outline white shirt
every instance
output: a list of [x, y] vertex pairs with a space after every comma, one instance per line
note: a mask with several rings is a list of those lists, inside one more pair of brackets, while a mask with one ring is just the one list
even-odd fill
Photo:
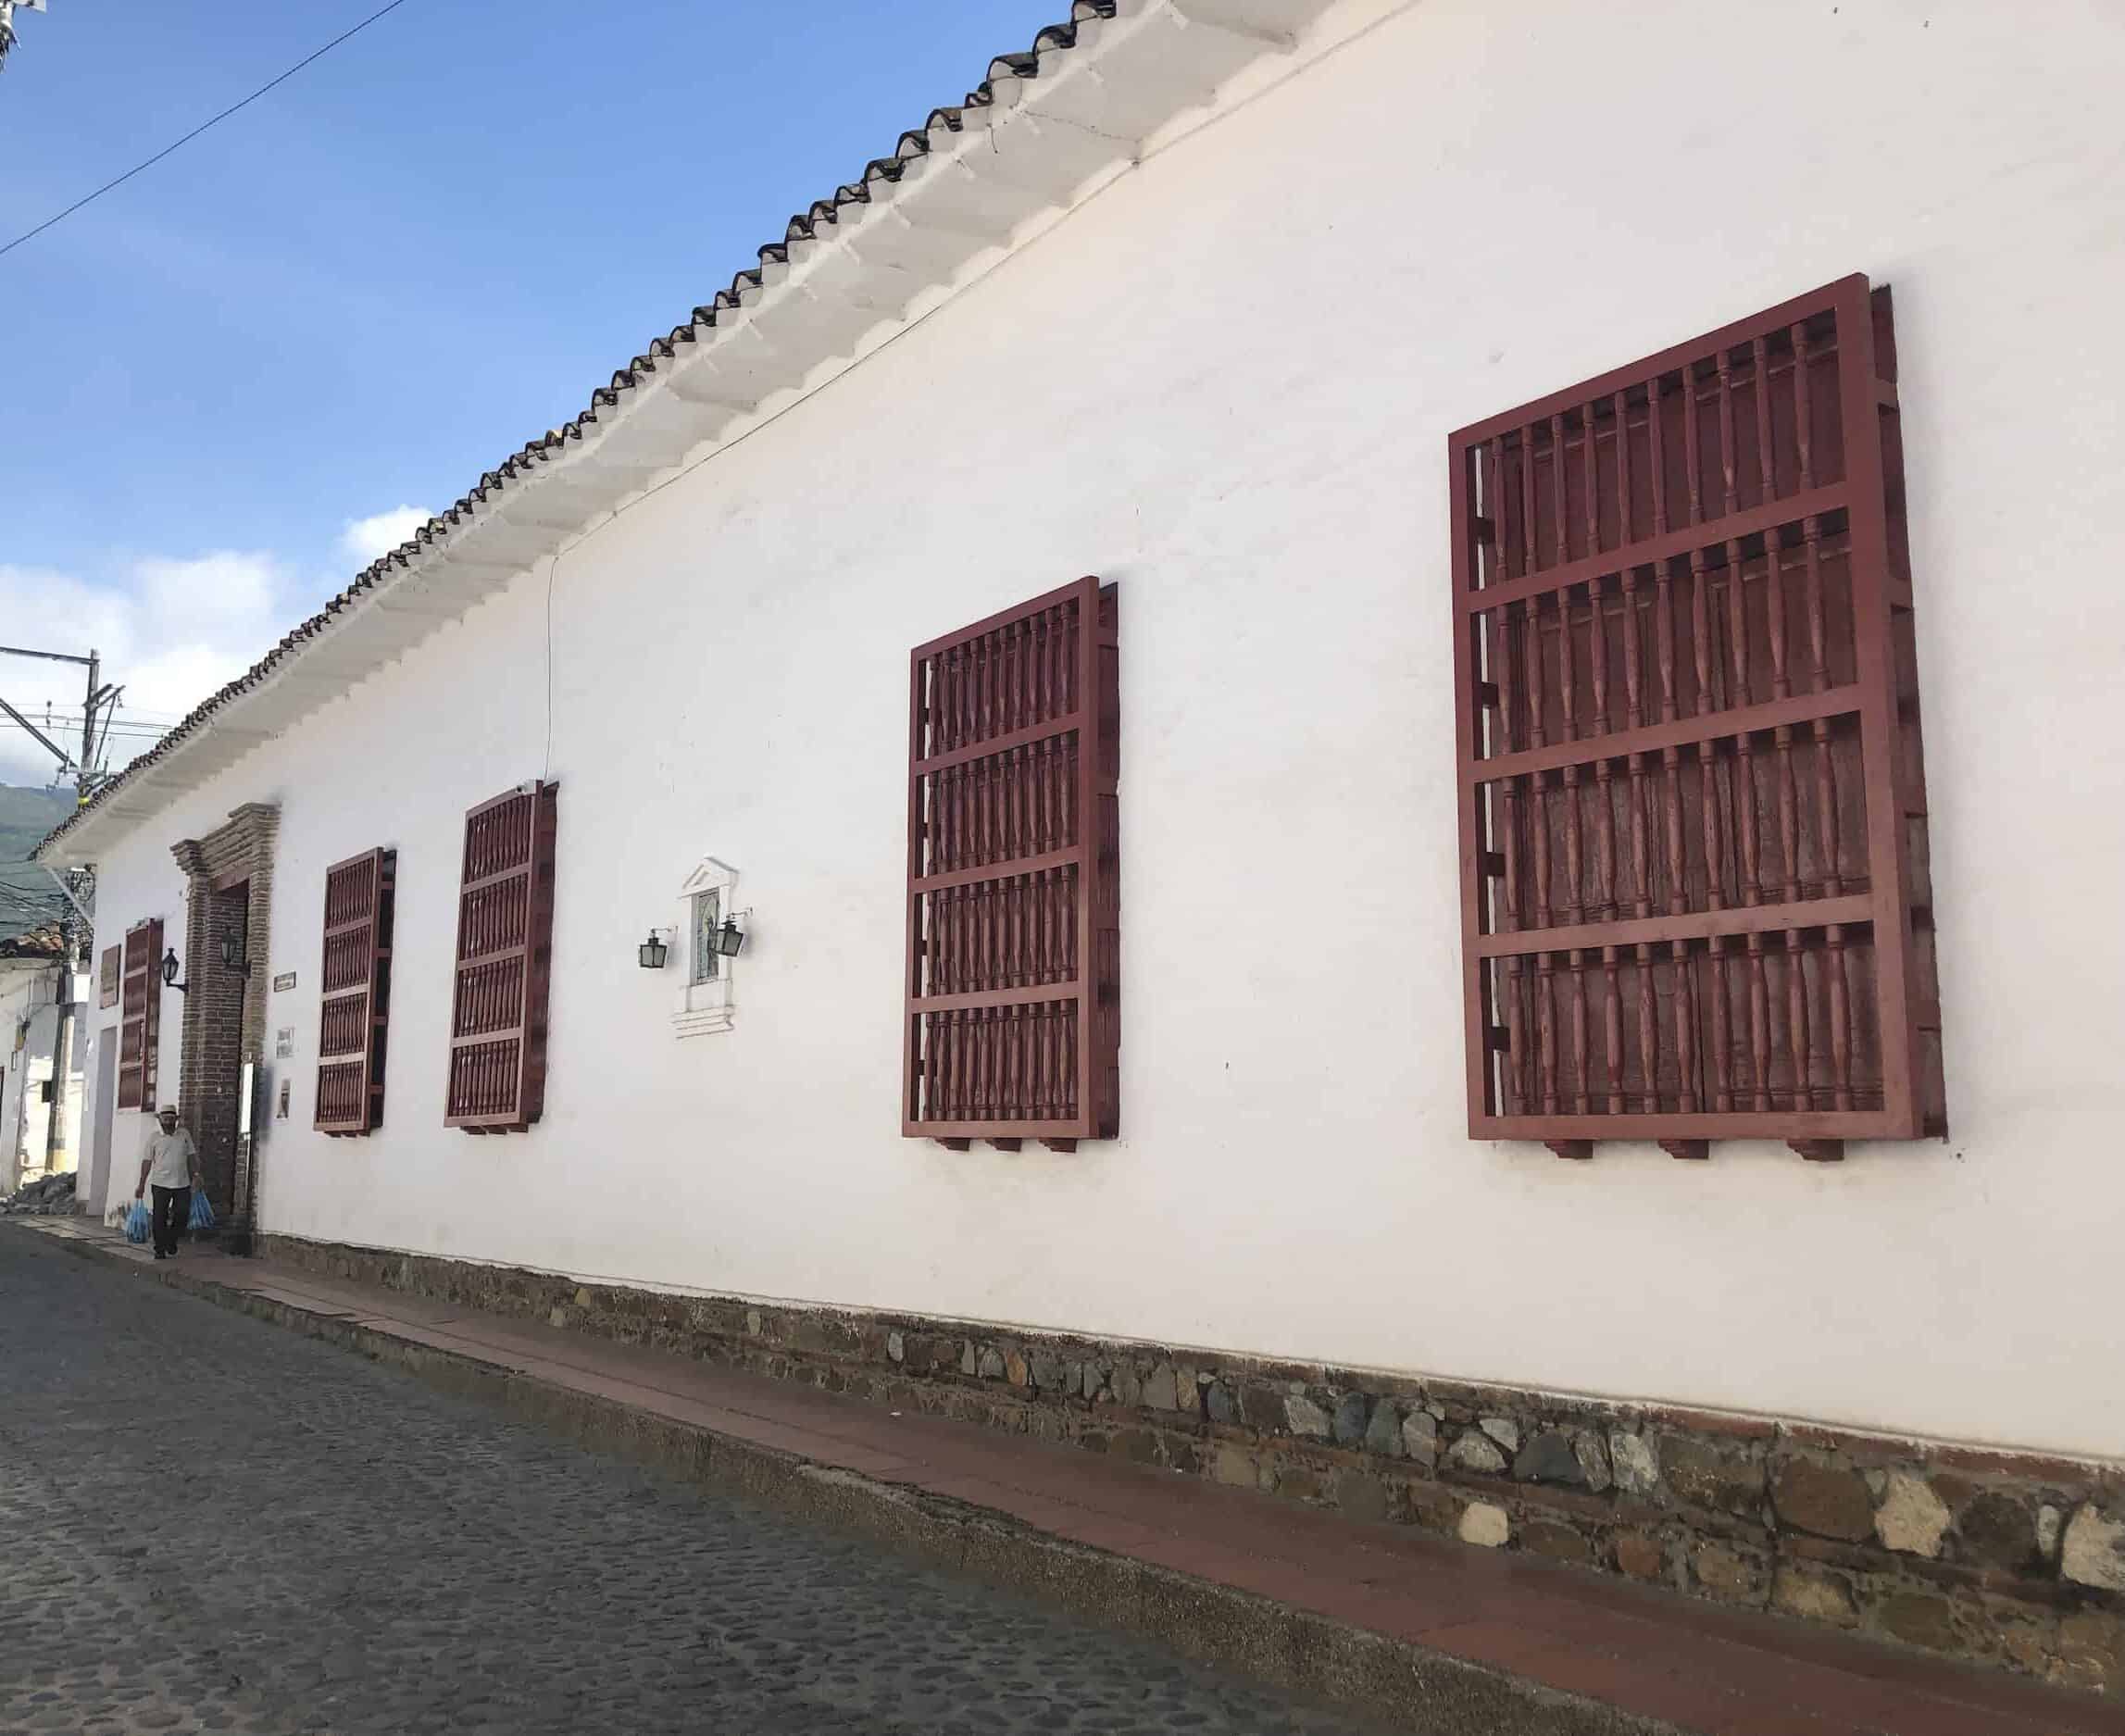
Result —
[[148, 1143], [146, 1155], [149, 1165], [148, 1181], [151, 1185], [168, 1188], [182, 1188], [190, 1185], [193, 1166], [196, 1154], [191, 1135], [181, 1126], [167, 1134], [158, 1130]]

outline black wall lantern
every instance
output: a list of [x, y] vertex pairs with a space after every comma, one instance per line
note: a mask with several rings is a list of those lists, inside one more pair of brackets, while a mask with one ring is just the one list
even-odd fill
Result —
[[188, 984], [178, 981], [181, 967], [178, 956], [173, 948], [168, 950], [160, 965], [160, 974], [162, 981], [181, 993], [186, 993]]
[[727, 918], [714, 934], [713, 943], [716, 951], [720, 956], [729, 957], [737, 955], [744, 943], [745, 932], [738, 927], [735, 916]]
[[245, 938], [242, 933], [222, 935], [219, 944], [220, 961], [226, 968], [248, 976], [251, 967], [246, 955]]
[[662, 931], [653, 928], [638, 947], [638, 965], [645, 970], [662, 970], [666, 966], [669, 948], [661, 937]]

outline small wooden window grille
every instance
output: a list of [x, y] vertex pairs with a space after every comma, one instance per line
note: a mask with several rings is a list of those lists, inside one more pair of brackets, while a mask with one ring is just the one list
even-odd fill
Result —
[[118, 1005], [120, 1000], [123, 976], [122, 947], [118, 944], [104, 948], [99, 960], [99, 1007], [105, 1010]]
[[120, 1038], [116, 1107], [128, 1110], [155, 1109], [158, 1080], [159, 1009], [162, 991], [161, 962], [164, 951], [163, 924], [158, 918], [137, 924], [127, 931], [123, 944]]
[[477, 1133], [523, 1131], [541, 1118], [545, 1077], [557, 785], [535, 781], [472, 808], [467, 816], [454, 988], [451, 1056], [446, 1098], [446, 1125]]
[[1080, 1139], [1118, 1136], [1119, 1043], [1118, 612], [1115, 588], [1088, 578], [917, 648], [911, 657], [908, 924], [903, 1133], [961, 1147], [977, 1137], [1013, 1150], [1028, 1136], [1068, 1150]]
[[376, 848], [329, 868], [326, 878], [315, 1127], [334, 1136], [364, 1134], [381, 1125], [384, 1107], [385, 1068], [395, 884], [395, 851]]
[[1846, 1138], [1910, 1139], [1946, 1130], [1890, 293], [1856, 276], [1674, 349], [1453, 434], [1451, 441], [1457, 743], [1470, 1133], [1542, 1140], [1563, 1156], [1586, 1156], [1598, 1139], [1656, 1139], [1677, 1156], [1705, 1156], [1712, 1138], [1784, 1139], [1808, 1157], [1837, 1157]]

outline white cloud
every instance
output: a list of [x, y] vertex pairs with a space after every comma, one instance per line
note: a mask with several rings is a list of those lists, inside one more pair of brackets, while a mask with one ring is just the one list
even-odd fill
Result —
[[417, 529], [434, 515], [424, 508], [403, 505], [397, 507], [345, 522], [340, 542], [342, 551], [364, 568], [410, 539]]
[[[279, 638], [296, 611], [288, 576], [269, 554], [217, 550], [191, 558], [140, 558], [113, 582], [95, 582], [55, 569], [0, 564], [0, 618], [13, 624], [12, 642], [81, 655], [94, 647], [103, 659], [103, 679], [126, 687], [106, 764], [115, 771], [153, 743], [139, 726], [175, 720], [252, 664]], [[55, 719], [51, 734], [71, 748], [78, 743], [84, 671], [74, 666], [0, 658], [0, 693], [42, 727], [47, 705]], [[19, 727], [0, 718], [0, 782], [43, 784], [56, 775], [56, 763]]]

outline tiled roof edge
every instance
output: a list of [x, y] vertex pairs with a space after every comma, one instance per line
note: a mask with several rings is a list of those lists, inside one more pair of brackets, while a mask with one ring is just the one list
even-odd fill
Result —
[[[971, 115], [995, 106], [998, 84], [1035, 81], [1078, 47], [1084, 25], [1159, 11], [1183, 23], [1256, 35], [1258, 12], [1312, 16], [1329, 0], [1074, 0], [1070, 18], [1041, 30], [1029, 51], [994, 57], [985, 79], [956, 106], [931, 110], [923, 129], [900, 134], [892, 156], [872, 159], [856, 178], [790, 218], [782, 236], [757, 248], [760, 265], [737, 271], [729, 284], [609, 377], [577, 418], [530, 441], [482, 475], [466, 494], [419, 527], [406, 542], [375, 560], [313, 615], [291, 630], [246, 671], [210, 695], [43, 839], [31, 856], [39, 861], [195, 738], [232, 703], [273, 680], [373, 593], [407, 575], [433, 549], [484, 515], [511, 486], [606, 432], [598, 416], [623, 408], [623, 396], [656, 380], [760, 293], [769, 269], [787, 269], [791, 246], [838, 224], [843, 211], [872, 204], [874, 184], [899, 182], [910, 162], [930, 154], [931, 131], [961, 132]], [[272, 731], [235, 731], [261, 736]]]

